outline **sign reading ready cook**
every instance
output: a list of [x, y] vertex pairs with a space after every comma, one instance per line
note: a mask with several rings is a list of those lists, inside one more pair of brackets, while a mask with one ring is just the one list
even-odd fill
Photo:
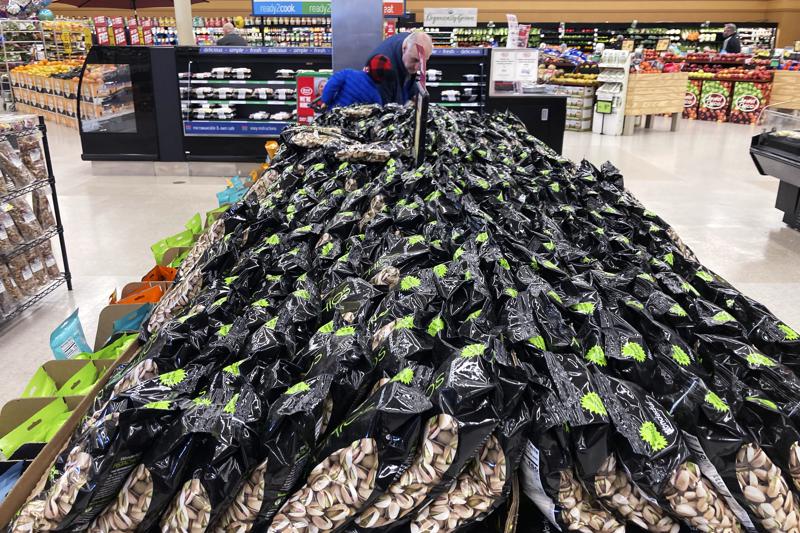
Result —
[[424, 27], [476, 27], [478, 20], [478, 8], [425, 8], [424, 13]]
[[[309, 15], [331, 15], [331, 0], [253, 0], [252, 15], [257, 16]], [[405, 0], [384, 0], [383, 4], [385, 16], [402, 16], [405, 12]]]
[[255, 16], [273, 16], [296, 15], [331, 15], [331, 0], [253, 0], [252, 14]]

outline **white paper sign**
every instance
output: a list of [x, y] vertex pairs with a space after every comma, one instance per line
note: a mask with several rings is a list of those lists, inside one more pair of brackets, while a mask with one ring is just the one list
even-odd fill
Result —
[[478, 22], [478, 8], [424, 8], [424, 27], [476, 27]]
[[515, 82], [536, 83], [538, 79], [538, 50], [532, 49], [509, 49], [497, 48], [492, 51], [492, 76], [494, 81]]

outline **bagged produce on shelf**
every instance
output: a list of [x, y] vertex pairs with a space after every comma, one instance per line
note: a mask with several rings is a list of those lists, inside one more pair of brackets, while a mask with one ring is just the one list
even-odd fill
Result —
[[52, 249], [50, 242], [44, 242], [37, 247], [37, 249], [46, 271], [49, 280], [54, 281], [61, 277], [61, 272]]
[[40, 236], [43, 232], [42, 228], [29, 204], [22, 198], [16, 198], [9, 201], [8, 205], [12, 207], [6, 211], [13, 220], [16, 227], [23, 239], [29, 241], [35, 239]]
[[37, 132], [32, 134], [24, 135], [17, 138], [22, 160], [28, 170], [35, 180], [45, 180], [49, 178], [47, 166], [41, 144], [41, 134]]
[[22, 188], [36, 181], [36, 177], [30, 171], [23, 161], [18, 150], [13, 147], [9, 140], [5, 139], [0, 140], [0, 170], [13, 184], [15, 188]]
[[25, 254], [21, 254], [9, 259], [7, 265], [16, 284], [23, 296], [30, 297], [34, 296], [37, 292], [39, 285], [32, 271]]
[[0, 243], [5, 249], [4, 253], [8, 253], [12, 251], [16, 245], [22, 244], [26, 241], [22, 236], [13, 219], [9, 213], [13, 208], [12, 204], [7, 203], [0, 205], [0, 228], [3, 232], [0, 236]]
[[40, 188], [32, 192], [32, 205], [35, 216], [41, 227], [45, 230], [52, 228], [56, 226], [56, 221], [46, 192]]

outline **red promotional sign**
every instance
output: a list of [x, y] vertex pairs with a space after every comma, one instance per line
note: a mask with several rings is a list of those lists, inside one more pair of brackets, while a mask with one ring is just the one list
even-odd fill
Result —
[[383, 0], [383, 5], [384, 17], [397, 17], [405, 15], [405, 0]]
[[119, 46], [123, 46], [128, 44], [127, 39], [125, 32], [124, 21], [122, 17], [114, 17], [112, 20], [112, 25], [114, 37], [115, 45]]
[[104, 16], [98, 16], [93, 18], [93, 22], [94, 20], [95, 33], [97, 37], [97, 43], [100, 45], [110, 45], [110, 40], [107, 21]]
[[141, 20], [142, 25], [143, 43], [144, 45], [149, 46], [153, 45], [154, 41], [152, 27], [152, 23], [151, 19], [147, 18]]
[[321, 96], [328, 79], [328, 74], [309, 72], [297, 76], [297, 121], [301, 124], [308, 124], [314, 122], [315, 111], [312, 105]]
[[129, 17], [127, 25], [130, 37], [130, 45], [141, 45], [142, 43], [140, 37], [137, 20]]
[[394, 20], [387, 20], [385, 23], [385, 38], [387, 38], [393, 36], [397, 33], [396, 28], [397, 30], [396, 21]]

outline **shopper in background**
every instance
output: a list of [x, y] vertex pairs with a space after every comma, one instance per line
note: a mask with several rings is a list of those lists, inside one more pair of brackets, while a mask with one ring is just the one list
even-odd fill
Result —
[[358, 104], [375, 104], [382, 105], [384, 102], [379, 88], [393, 76], [392, 64], [388, 57], [379, 55], [372, 58], [368, 65], [361, 71], [350, 69], [341, 70], [333, 75], [326, 83], [320, 99], [328, 108]]
[[433, 42], [430, 36], [424, 32], [414, 32], [412, 33], [401, 33], [387, 39], [370, 54], [367, 64], [368, 66], [377, 55], [386, 56], [391, 64], [391, 75], [387, 75], [380, 87], [381, 94], [384, 104], [389, 103], [405, 104], [415, 95], [416, 89], [415, 81], [420, 67], [420, 59], [416, 44], [421, 46], [425, 56], [425, 61], [429, 60], [433, 51]]
[[234, 25], [229, 22], [223, 25], [223, 36], [215, 44], [219, 46], [249, 46], [248, 42], [239, 34]]
[[733, 23], [729, 23], [724, 26], [723, 35], [725, 38], [721, 49], [721, 53], [741, 53], [741, 44], [737, 28]]

